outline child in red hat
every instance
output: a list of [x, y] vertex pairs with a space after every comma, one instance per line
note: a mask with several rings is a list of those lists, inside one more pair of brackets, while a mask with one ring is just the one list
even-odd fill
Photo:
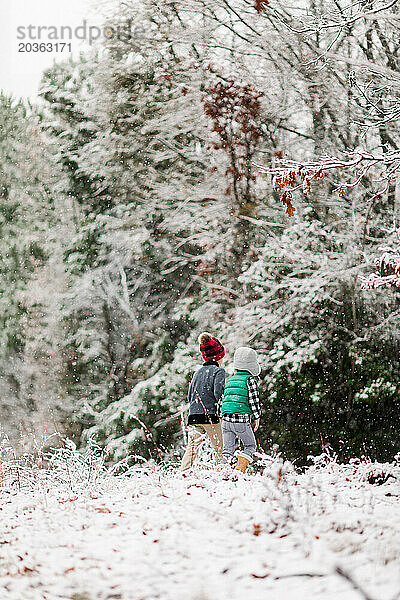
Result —
[[225, 371], [221, 366], [225, 353], [224, 347], [217, 338], [204, 331], [199, 337], [200, 351], [205, 362], [200, 369], [196, 371], [190, 384], [188, 392], [189, 409], [188, 426], [188, 445], [182, 460], [181, 469], [183, 471], [191, 467], [205, 434], [209, 437], [219, 460], [223, 445], [220, 419], [218, 415], [218, 404], [224, 392], [225, 380]]

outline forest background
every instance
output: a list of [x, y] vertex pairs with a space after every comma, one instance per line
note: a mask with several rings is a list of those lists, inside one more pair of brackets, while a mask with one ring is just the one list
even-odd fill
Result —
[[[32, 105], [2, 93], [0, 100], [0, 411], [2, 431], [21, 449], [57, 444], [59, 438], [68, 437], [81, 447], [94, 439], [114, 462], [133, 454], [169, 459], [180, 454], [184, 438], [182, 429], [188, 381], [199, 364], [197, 337], [202, 329], [214, 332], [226, 346], [228, 374], [237, 345], [250, 345], [258, 351], [263, 367], [260, 386], [263, 415], [258, 437], [262, 449], [278, 447], [285, 457], [300, 463], [330, 444], [343, 460], [357, 454], [388, 461], [399, 449], [399, 314], [397, 288], [362, 289], [360, 276], [370, 273], [382, 247], [395, 243], [399, 204], [399, 11], [397, 1], [306, 0], [291, 8], [281, 0], [129, 0], [104, 7], [106, 21], [136, 34], [110, 37], [77, 59], [58, 62], [43, 74], [39, 103]], [[289, 193], [262, 168], [280, 169], [281, 160], [316, 161], [312, 171], [296, 167], [301, 186]], [[324, 170], [329, 156], [342, 158], [339, 168]]]

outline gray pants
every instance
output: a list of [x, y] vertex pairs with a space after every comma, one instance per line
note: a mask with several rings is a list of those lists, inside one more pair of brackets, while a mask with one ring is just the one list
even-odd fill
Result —
[[253, 455], [257, 450], [256, 441], [252, 427], [250, 423], [233, 423], [222, 419], [222, 426], [223, 444], [222, 461], [229, 463], [234, 453], [236, 437], [242, 441], [244, 447], [242, 451], [252, 459]]

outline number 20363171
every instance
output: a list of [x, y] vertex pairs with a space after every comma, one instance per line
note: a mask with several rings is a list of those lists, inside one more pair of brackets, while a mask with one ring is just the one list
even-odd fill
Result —
[[72, 52], [72, 43], [60, 42], [54, 43], [50, 42], [46, 43], [38, 43], [22, 42], [18, 44], [18, 52], [26, 53], [30, 53], [59, 52]]

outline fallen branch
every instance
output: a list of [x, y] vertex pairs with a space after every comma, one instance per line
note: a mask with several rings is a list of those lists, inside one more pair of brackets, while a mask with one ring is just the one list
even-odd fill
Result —
[[348, 581], [352, 588], [363, 596], [364, 600], [376, 600], [366, 593], [352, 577], [350, 574], [345, 571], [339, 566], [338, 565], [335, 569], [336, 573], [347, 581]]
[[294, 574], [290, 574], [278, 575], [274, 577], [275, 580], [288, 578], [295, 577], [308, 577], [312, 578], [313, 577], [327, 577], [328, 575], [329, 574], [317, 573], [292, 573]]

